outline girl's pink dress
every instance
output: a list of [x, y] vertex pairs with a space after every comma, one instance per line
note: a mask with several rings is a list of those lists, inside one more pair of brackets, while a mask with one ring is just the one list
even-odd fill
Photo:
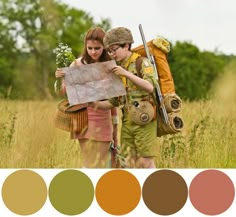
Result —
[[113, 108], [109, 110], [106, 110], [96, 109], [92, 107], [88, 107], [87, 109], [88, 113], [88, 129], [82, 134], [73, 134], [70, 136], [74, 139], [89, 139], [99, 141], [112, 141], [113, 139], [112, 137], [113, 133], [112, 116], [117, 116], [117, 108]]
[[[78, 134], [80, 133], [71, 132], [71, 138], [74, 139], [89, 139], [99, 141], [112, 141], [113, 139], [113, 130], [112, 117], [119, 118], [117, 117], [118, 115], [117, 108], [113, 108], [109, 110], [106, 110], [96, 109], [92, 107], [88, 107], [87, 109], [88, 115], [88, 128], [85, 132]], [[54, 87], [57, 94], [57, 95], [62, 96], [66, 95], [66, 90], [64, 80], [63, 78], [60, 88], [56, 84]]]

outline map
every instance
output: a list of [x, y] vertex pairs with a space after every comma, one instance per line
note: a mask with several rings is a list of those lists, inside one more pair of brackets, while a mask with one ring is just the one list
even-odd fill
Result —
[[116, 64], [115, 60], [110, 60], [112, 61], [101, 62], [84, 65], [78, 66], [66, 67], [62, 69], [65, 73], [65, 82], [67, 95], [70, 105], [73, 105], [107, 99], [120, 96], [126, 95], [126, 92], [120, 76], [115, 75], [111, 70]]

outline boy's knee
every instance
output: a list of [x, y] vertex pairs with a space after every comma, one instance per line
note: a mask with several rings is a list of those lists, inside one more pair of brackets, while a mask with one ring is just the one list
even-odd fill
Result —
[[136, 162], [136, 167], [139, 168], [156, 168], [155, 164], [154, 159], [153, 157], [139, 157], [137, 161]]

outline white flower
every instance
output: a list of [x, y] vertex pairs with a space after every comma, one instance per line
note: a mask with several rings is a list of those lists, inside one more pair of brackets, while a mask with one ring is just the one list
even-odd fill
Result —
[[64, 45], [63, 43], [59, 43], [58, 47], [54, 49], [53, 48], [53, 53], [57, 54], [56, 55], [56, 61], [57, 67], [61, 68], [62, 67], [67, 67], [73, 62], [75, 58], [72, 52], [72, 49], [66, 44]]

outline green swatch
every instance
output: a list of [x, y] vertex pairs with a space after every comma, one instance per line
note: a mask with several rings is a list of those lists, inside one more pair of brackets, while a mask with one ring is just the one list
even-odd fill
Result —
[[80, 214], [89, 208], [93, 200], [94, 196], [94, 188], [92, 183], [88, 176], [81, 172], [76, 170], [65, 170], [54, 177], [51, 182], [49, 188], [49, 198], [52, 205], [57, 211], [63, 214], [68, 215], [75, 215]]

